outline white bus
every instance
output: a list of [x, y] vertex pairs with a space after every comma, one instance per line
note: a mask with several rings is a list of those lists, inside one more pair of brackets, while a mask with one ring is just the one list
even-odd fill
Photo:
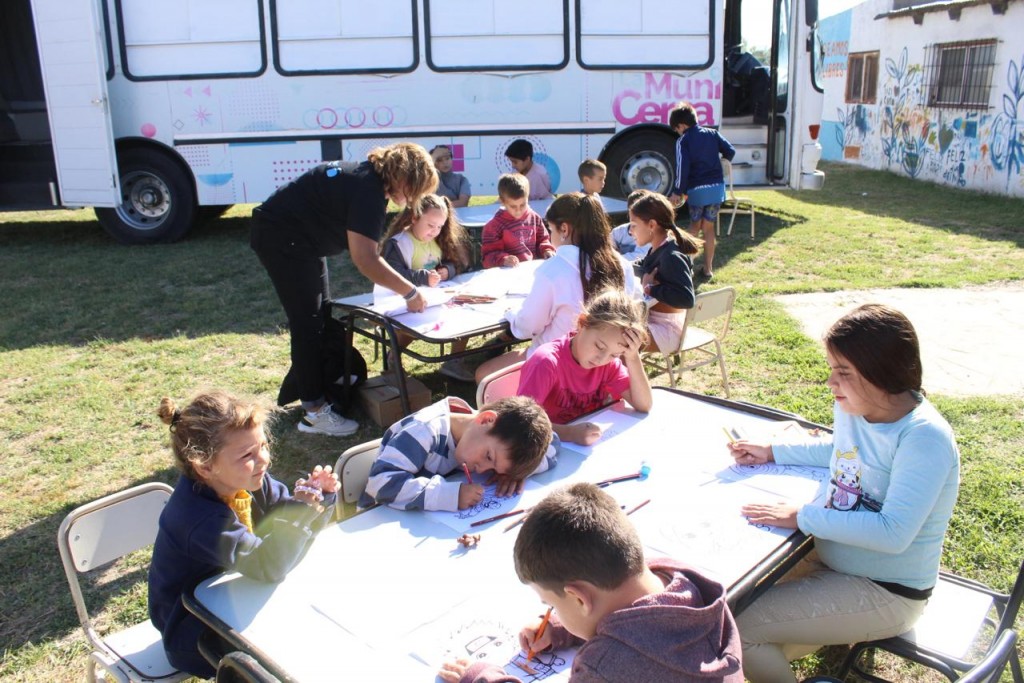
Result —
[[103, 227], [123, 243], [166, 242], [181, 238], [196, 221], [235, 203], [261, 202], [278, 186], [325, 159], [362, 159], [371, 147], [399, 140], [452, 146], [456, 170], [469, 176], [475, 194], [495, 194], [497, 175], [512, 170], [503, 151], [516, 137], [530, 140], [557, 193], [578, 189], [576, 167], [585, 158], [599, 158], [609, 167], [607, 193], [617, 197], [639, 187], [667, 191], [672, 180], [674, 135], [667, 126], [668, 110], [681, 99], [695, 104], [702, 125], [717, 126], [738, 149], [733, 171], [736, 185], [818, 188], [824, 180], [817, 168], [821, 92], [814, 83], [813, 36], [818, 0], [215, 0], [5, 0], [0, 5], [0, 209], [94, 206]]

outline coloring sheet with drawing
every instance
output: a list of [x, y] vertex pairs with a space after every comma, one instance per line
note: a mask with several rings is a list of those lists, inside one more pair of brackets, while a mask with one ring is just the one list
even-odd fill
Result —
[[492, 601], [475, 598], [460, 605], [450, 613], [410, 634], [403, 645], [414, 658], [437, 670], [444, 661], [466, 658], [472, 661], [485, 660], [498, 666], [526, 683], [541, 681], [557, 682], [568, 681], [575, 654], [574, 649], [542, 652], [527, 662], [526, 653], [520, 647], [518, 634], [522, 627], [538, 618], [543, 606], [535, 600], [524, 599], [524, 594], [518, 594], [517, 605], [511, 600]]
[[732, 464], [716, 473], [716, 477], [722, 481], [741, 482], [748, 486], [766, 491], [786, 499], [801, 501], [808, 501], [812, 504], [819, 504], [823, 503], [829, 477], [829, 469], [824, 467], [816, 467], [800, 465], [780, 465], [773, 463], [755, 465], [746, 465]]
[[[526, 507], [540, 500], [543, 496], [542, 486], [529, 478], [525, 482], [523, 491], [520, 495], [505, 497], [499, 497], [496, 492], [496, 484], [491, 484], [484, 486], [484, 496], [480, 503], [470, 508], [456, 511], [428, 511], [421, 513], [433, 521], [438, 522], [460, 532], [469, 532], [479, 527], [472, 527], [474, 522], [510, 512], [519, 508]], [[487, 474], [478, 475], [486, 480]]]

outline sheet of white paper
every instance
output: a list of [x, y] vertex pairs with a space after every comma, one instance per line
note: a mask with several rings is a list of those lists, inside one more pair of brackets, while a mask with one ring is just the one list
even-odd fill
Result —
[[571, 424], [576, 424], [584, 422], [591, 422], [603, 428], [601, 438], [594, 445], [588, 446], [567, 442], [563, 442], [563, 447], [571, 449], [588, 456], [592, 454], [595, 448], [610, 441], [630, 429], [638, 426], [642, 422], [639, 418], [623, 412], [609, 409], [601, 411], [593, 415], [576, 420]]
[[473, 507], [456, 511], [429, 511], [423, 513], [427, 518], [445, 525], [461, 533], [472, 531], [481, 527], [473, 527], [472, 523], [509, 512], [524, 506], [522, 498], [529, 491], [538, 491], [543, 487], [527, 478], [524, 487], [523, 494], [507, 497], [501, 497], [497, 496], [495, 484], [485, 486], [483, 500]]
[[673, 497], [657, 497], [630, 516], [646, 547], [653, 551], [650, 555], [671, 557], [704, 569], [727, 586], [732, 584], [759, 559], [767, 555], [791, 534], [792, 530], [752, 524], [740, 513], [741, 506], [747, 503], [772, 501], [770, 494], [737, 483], [714, 482], [694, 489], [687, 489], [684, 495]]
[[[396, 316], [407, 312], [406, 300], [400, 295], [387, 288], [375, 285], [373, 292], [373, 310], [383, 315], [390, 316]], [[446, 289], [427, 287], [418, 287], [420, 294], [424, 297], [428, 308], [445, 304], [453, 298], [454, 294]]]

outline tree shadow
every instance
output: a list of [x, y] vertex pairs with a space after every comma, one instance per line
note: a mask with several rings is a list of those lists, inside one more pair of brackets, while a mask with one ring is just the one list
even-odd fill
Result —
[[[276, 333], [286, 320], [270, 281], [249, 244], [248, 217], [231, 216], [211, 221], [194, 231], [187, 240], [174, 244], [125, 247], [110, 240], [95, 221], [55, 221], [0, 223], [0, 286], [6, 294], [0, 308], [0, 347], [12, 350], [45, 345], [83, 345], [98, 339], [113, 341], [201, 336], [224, 333]], [[355, 270], [346, 254], [330, 259], [332, 295], [341, 296], [369, 290], [369, 282]]]
[[992, 241], [1013, 243], [1018, 247], [1024, 246], [1024, 232], [1020, 228], [1020, 217], [1024, 203], [1021, 199], [943, 186], [930, 182], [908, 178], [894, 173], [862, 168], [848, 164], [831, 163], [822, 165], [827, 175], [823, 190], [790, 193], [794, 200], [811, 205], [843, 208], [869, 215], [895, 219], [936, 229]]

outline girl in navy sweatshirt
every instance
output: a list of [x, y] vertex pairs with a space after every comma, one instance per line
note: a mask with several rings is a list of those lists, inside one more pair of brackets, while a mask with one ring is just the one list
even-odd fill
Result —
[[158, 415], [169, 426], [174, 457], [182, 474], [160, 518], [149, 575], [149, 611], [152, 622], [161, 633], [168, 660], [174, 667], [205, 679], [214, 676], [214, 668], [199, 654], [197, 642], [204, 625], [184, 608], [181, 595], [204, 576], [231, 569], [256, 580], [278, 582], [298, 563], [311, 543], [314, 531], [329, 523], [338, 482], [330, 466], [317, 466], [308, 479], [298, 479], [294, 495], [267, 473], [270, 462], [267, 431], [268, 411], [258, 404], [243, 401], [222, 392], [202, 393], [180, 411], [169, 397], [162, 399]]

